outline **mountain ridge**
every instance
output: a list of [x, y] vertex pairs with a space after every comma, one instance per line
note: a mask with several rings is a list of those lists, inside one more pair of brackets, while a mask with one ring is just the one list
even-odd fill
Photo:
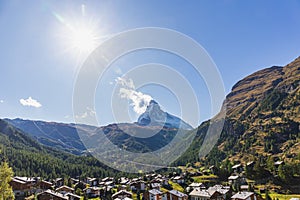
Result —
[[[217, 164], [229, 158], [232, 162], [239, 162], [246, 163], [254, 160], [258, 157], [267, 160], [269, 157], [273, 160], [283, 160], [289, 163], [300, 163], [300, 67], [300, 56], [284, 67], [275, 66], [263, 69], [253, 73], [240, 80], [232, 87], [232, 91], [226, 96], [221, 112], [227, 111], [224, 127], [216, 146], [206, 158], [206, 162], [212, 164]], [[197, 127], [197, 136], [196, 141], [184, 156], [188, 157], [190, 162], [199, 161], [198, 157], [190, 153], [195, 151], [200, 148], [207, 128], [209, 124], [209, 120]], [[177, 162], [182, 164], [188, 160], [181, 158]]]
[[75, 177], [81, 175], [94, 176], [96, 175], [104, 177], [110, 174], [115, 174], [116, 172], [101, 163], [90, 155], [81, 156], [77, 156], [58, 149], [42, 145], [27, 134], [16, 128], [4, 120], [0, 119], [0, 149], [1, 151], [0, 158], [8, 161], [14, 172], [18, 176], [24, 176], [33, 177], [33, 176], [46, 178], [50, 179], [65, 176]]
[[[95, 132], [102, 133], [113, 143], [121, 148], [124, 148], [130, 151], [137, 152], [149, 152], [157, 150], [169, 143], [175, 136], [179, 128], [183, 128], [185, 130], [190, 130], [193, 128], [181, 119], [161, 110], [160, 106], [156, 101], [152, 100], [144, 113], [140, 115], [137, 122], [131, 123], [108, 124], [108, 125], [99, 127], [81, 124], [38, 121], [18, 119], [4, 119], [10, 124], [28, 134], [36, 140], [44, 145], [58, 148], [65, 151], [78, 155], [84, 153], [88, 150], [83, 142], [81, 137], [86, 137], [83, 135], [89, 135]], [[149, 123], [144, 123], [145, 119], [149, 121]]]

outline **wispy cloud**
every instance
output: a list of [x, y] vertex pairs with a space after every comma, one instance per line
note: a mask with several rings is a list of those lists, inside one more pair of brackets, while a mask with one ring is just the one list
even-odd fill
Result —
[[121, 67], [120, 69], [119, 67], [114, 70], [116, 74], [121, 75], [122, 73]]
[[133, 106], [133, 110], [138, 114], [142, 114], [147, 108], [147, 107], [152, 99], [153, 99], [151, 96], [138, 91], [136, 91], [135, 86], [132, 79], [127, 79], [124, 77], [118, 77], [116, 80], [117, 84], [121, 86], [120, 87], [119, 94], [121, 98], [125, 98], [131, 101], [131, 105]]
[[38, 108], [42, 106], [42, 104], [36, 100], [31, 97], [30, 97], [26, 99], [20, 99], [19, 102], [24, 106], [26, 106]]
[[79, 115], [75, 115], [75, 118], [78, 119], [84, 119], [88, 117], [92, 117], [96, 115], [96, 111], [88, 107], [87, 106], [86, 111]]

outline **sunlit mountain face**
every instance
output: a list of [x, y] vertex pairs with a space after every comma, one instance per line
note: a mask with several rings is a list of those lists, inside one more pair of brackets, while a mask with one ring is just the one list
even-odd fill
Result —
[[142, 126], [161, 126], [169, 128], [180, 128], [186, 130], [190, 130], [194, 128], [179, 118], [161, 110], [160, 106], [159, 105], [156, 101], [152, 100], [151, 100], [145, 112], [139, 116], [138, 121], [137, 123]]

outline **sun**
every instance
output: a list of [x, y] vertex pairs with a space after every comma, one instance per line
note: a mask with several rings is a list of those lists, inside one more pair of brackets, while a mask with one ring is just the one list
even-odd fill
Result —
[[70, 48], [73, 49], [78, 52], [81, 53], [89, 53], [94, 50], [97, 46], [99, 41], [99, 36], [97, 35], [97, 31], [93, 30], [93, 28], [85, 26], [86, 25], [80, 25], [82, 26], [74, 27], [72, 28], [69, 33], [65, 33], [70, 35], [68, 37]]
[[[77, 14], [68, 16], [68, 15], [63, 16], [53, 11], [52, 13], [55, 18], [60, 24], [59, 28], [58, 35], [63, 46], [63, 53], [67, 53], [74, 56], [78, 62], [85, 59], [107, 36], [103, 34], [103, 30], [99, 28], [100, 26], [99, 19], [86, 16], [85, 7], [83, 4], [82, 7], [81, 14]], [[103, 22], [102, 25], [103, 28]]]

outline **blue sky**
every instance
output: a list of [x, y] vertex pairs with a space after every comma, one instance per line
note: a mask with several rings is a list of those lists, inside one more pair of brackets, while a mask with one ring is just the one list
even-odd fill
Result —
[[[148, 27], [159, 27], [173, 29], [187, 35], [195, 40], [204, 47], [216, 64], [223, 79], [226, 93], [230, 91], [231, 87], [240, 79], [260, 69], [274, 65], [286, 65], [300, 55], [300, 1], [294, 1], [195, 1], [90, 1], [46, 1], [0, 1], [0, 25], [1, 29], [0, 46], [0, 72], [1, 76], [0, 85], [0, 118], [15, 118], [38, 119], [52, 121], [73, 122], [72, 100], [73, 86], [79, 69], [88, 54], [71, 42], [73, 36], [68, 26], [75, 26], [81, 22], [89, 27], [97, 37], [97, 44], [117, 33], [135, 28]], [[173, 65], [185, 64], [172, 56], [157, 52], [143, 52], [119, 61], [119, 66], [123, 67], [150, 62], [156, 61]], [[176, 115], [180, 115], [179, 105], [170, 92], [154, 86], [140, 88], [143, 93], [150, 95], [158, 101], [165, 110]], [[200, 80], [193, 82], [193, 88], [198, 91], [197, 96], [200, 100], [201, 120], [208, 119], [210, 115], [208, 108], [207, 92], [202, 88], [203, 82]], [[101, 103], [96, 104], [96, 111], [101, 110], [104, 114], [110, 110]], [[119, 73], [112, 74], [105, 79], [107, 83], [114, 82]], [[97, 102], [101, 102], [101, 94], [112, 90], [102, 91], [98, 87], [96, 97]], [[188, 77], [193, 77], [193, 71], [181, 71]], [[113, 121], [110, 117], [103, 119], [102, 124], [109, 123]], [[111, 67], [117, 67], [118, 63]]]

